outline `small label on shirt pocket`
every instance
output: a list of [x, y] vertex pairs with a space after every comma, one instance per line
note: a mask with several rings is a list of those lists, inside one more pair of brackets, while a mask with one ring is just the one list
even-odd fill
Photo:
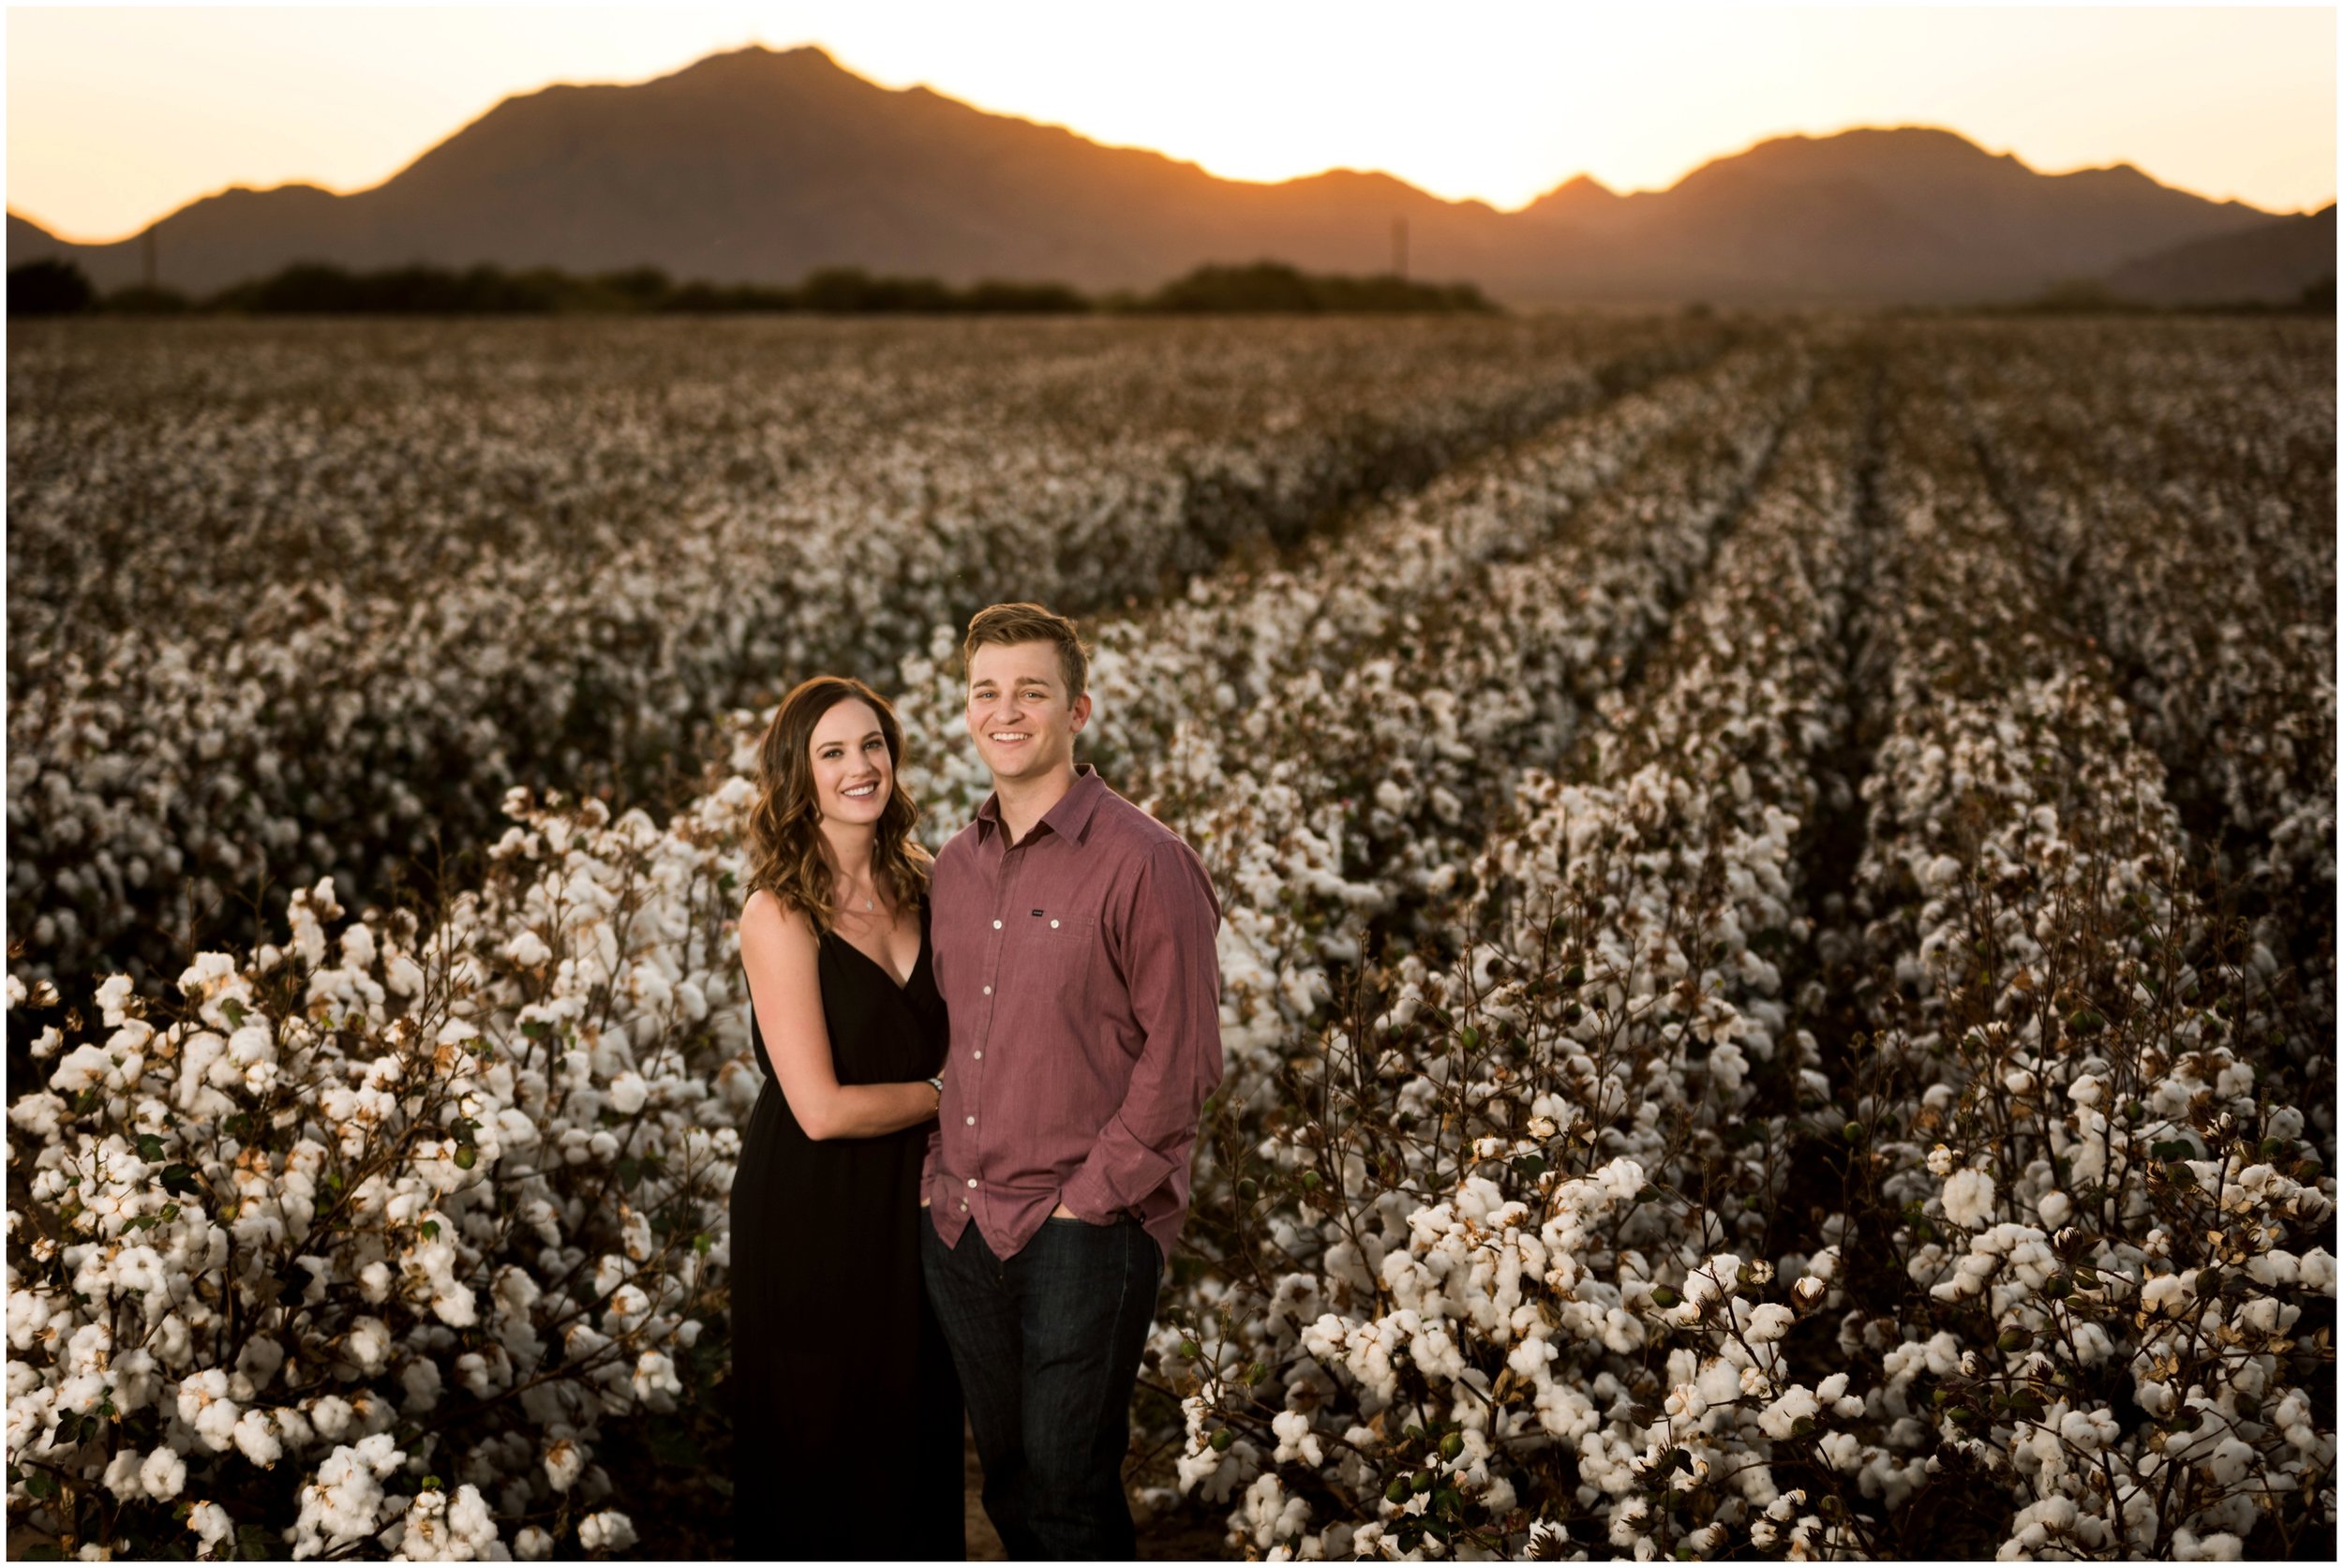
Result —
[[1062, 915], [1046, 911], [1024, 919], [1023, 964], [1033, 982], [1061, 996], [1087, 997], [1097, 949], [1097, 924], [1095, 917]]

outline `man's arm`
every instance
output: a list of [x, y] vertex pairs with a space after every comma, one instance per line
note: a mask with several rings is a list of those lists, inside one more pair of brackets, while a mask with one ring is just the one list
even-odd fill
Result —
[[1131, 1007], [1144, 1039], [1122, 1104], [1102, 1127], [1090, 1152], [1061, 1191], [1061, 1205], [1076, 1217], [1100, 1223], [1115, 1212], [1135, 1206], [1163, 1184], [1194, 1143], [1200, 1109], [1223, 1074], [1218, 1008], [1219, 982], [1216, 940], [1218, 906], [1201, 864], [1185, 844], [1168, 839], [1149, 852], [1136, 879], [1124, 952]]

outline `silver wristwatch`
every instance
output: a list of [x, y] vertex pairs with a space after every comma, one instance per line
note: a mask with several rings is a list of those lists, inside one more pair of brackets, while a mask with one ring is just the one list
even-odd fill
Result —
[[935, 1089], [940, 1102], [943, 1093], [943, 1081], [940, 1074], [927, 1079], [927, 1083]]

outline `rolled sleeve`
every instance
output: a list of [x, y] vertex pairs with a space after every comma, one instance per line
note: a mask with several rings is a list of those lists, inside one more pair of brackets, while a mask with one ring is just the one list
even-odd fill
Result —
[[1195, 1139], [1201, 1107], [1223, 1076], [1216, 936], [1218, 903], [1200, 860], [1185, 843], [1168, 839], [1152, 849], [1133, 883], [1121, 946], [1132, 1012], [1142, 1035], [1142, 1048], [1122, 1103], [1104, 1124], [1088, 1155], [1064, 1187], [1061, 1202], [1078, 1217], [1097, 1221], [1133, 1208], [1175, 1176], [1184, 1176]]

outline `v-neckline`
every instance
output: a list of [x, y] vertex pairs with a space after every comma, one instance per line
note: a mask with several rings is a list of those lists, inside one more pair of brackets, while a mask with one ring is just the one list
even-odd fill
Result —
[[843, 947], [880, 972], [898, 994], [907, 993], [928, 955], [929, 948], [927, 920], [923, 910], [920, 921], [920, 937], [913, 967], [908, 976], [901, 981], [896, 980], [891, 965], [873, 958], [833, 928], [829, 933]]

